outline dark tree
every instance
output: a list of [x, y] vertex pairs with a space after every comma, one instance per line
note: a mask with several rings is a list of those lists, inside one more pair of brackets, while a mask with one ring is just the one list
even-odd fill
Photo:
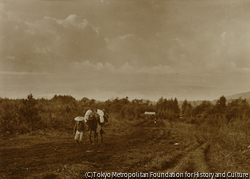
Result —
[[218, 101], [217, 101], [215, 106], [216, 110], [219, 114], [224, 114], [226, 110], [226, 98], [223, 96], [222, 95]]
[[26, 99], [23, 100], [22, 103], [20, 110], [20, 116], [25, 123], [27, 123], [32, 129], [35, 125], [35, 124], [39, 122], [41, 118], [40, 117], [38, 111], [39, 113], [37, 106], [37, 101], [34, 99], [32, 94], [29, 94]]

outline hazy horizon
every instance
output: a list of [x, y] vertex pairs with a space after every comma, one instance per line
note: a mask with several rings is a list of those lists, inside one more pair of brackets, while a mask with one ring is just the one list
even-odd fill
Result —
[[55, 95], [69, 95], [79, 100], [85, 97], [102, 101], [117, 98], [142, 99], [156, 101], [161, 97], [169, 99], [174, 98], [180, 100], [214, 100], [223, 95], [227, 96], [250, 91], [250, 2], [245, 0], [212, 0], [208, 1], [184, 0], [135, 0], [131, 1], [103, 0], [63, 0], [59, 1], [47, 0], [28, 0], [20, 1], [15, 0], [11, 1], [0, 1], [0, 97], [13, 99], [26, 98], [31, 92], [35, 98], [51, 98]]
[[[84, 98], [88, 98], [89, 100], [93, 99], [97, 101], [104, 102], [108, 100], [115, 100], [117, 97], [117, 99], [128, 98], [129, 101], [131, 101], [135, 99], [142, 100], [148, 100], [152, 102], [156, 102], [161, 98], [169, 100], [172, 99], [174, 100], [176, 98], [180, 103], [180, 101], [183, 102], [184, 100], [191, 101], [214, 101], [218, 100], [221, 96], [223, 96], [229, 99], [231, 96], [235, 96], [241, 94], [243, 93], [240, 93], [234, 94], [227, 96], [223, 95], [223, 94], [217, 98], [213, 99], [197, 99], [191, 100], [186, 98], [180, 99], [179, 99], [176, 97], [166, 97], [162, 96], [157, 99], [149, 100], [151, 99], [143, 98], [132, 98], [128, 96], [116, 97], [111, 97], [108, 99], [105, 98], [101, 99], [97, 99], [86, 96], [81, 97], [77, 98], [76, 97], [69, 94], [51, 94], [51, 96], [45, 96], [47, 95], [40, 97], [34, 96], [34, 94], [32, 93], [30, 93], [23, 97], [14, 98], [2, 97], [0, 95], [0, 98], [4, 98], [13, 100], [17, 99], [27, 99], [28, 95], [32, 94], [33, 98], [38, 99], [44, 99], [51, 100], [55, 95], [60, 96], [70, 96], [79, 101], [83, 99]], [[230, 99], [234, 99], [235, 99], [240, 97], [234, 97]], [[243, 97], [241, 98], [245, 99], [245, 97]], [[247, 92], [242, 92], [245, 93], [249, 93]]]

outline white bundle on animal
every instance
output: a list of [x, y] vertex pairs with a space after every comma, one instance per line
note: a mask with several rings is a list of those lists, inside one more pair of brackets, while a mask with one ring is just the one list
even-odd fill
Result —
[[92, 113], [91, 109], [90, 111], [89, 109], [85, 114], [84, 118], [87, 120], [89, 119], [89, 117]]
[[97, 112], [100, 117], [100, 122], [103, 123], [104, 121], [104, 112], [102, 110], [98, 109], [97, 108]]

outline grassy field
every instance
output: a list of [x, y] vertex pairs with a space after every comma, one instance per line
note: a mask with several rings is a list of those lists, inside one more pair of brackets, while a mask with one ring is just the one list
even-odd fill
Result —
[[222, 125], [215, 127], [205, 123], [199, 124], [189, 124], [182, 122], [171, 122], [167, 120], [158, 120], [155, 124], [152, 120], [124, 121], [118, 121], [111, 118], [108, 125], [107, 123], [104, 129], [106, 133], [103, 138], [105, 142], [92, 145], [90, 144], [87, 132], [85, 135], [84, 144], [81, 148], [77, 148], [73, 136], [72, 132], [44, 131], [39, 131], [21, 135], [10, 135], [1, 137], [1, 144], [0, 148], [1, 158], [0, 178], [84, 178], [87, 172], [136, 172], [147, 173], [151, 172], [158, 173], [175, 172], [184, 173], [203, 172], [210, 173], [237, 172], [246, 173], [250, 171], [250, 152], [248, 140], [249, 135], [244, 127], [247, 123], [241, 125], [238, 121], [227, 125]]

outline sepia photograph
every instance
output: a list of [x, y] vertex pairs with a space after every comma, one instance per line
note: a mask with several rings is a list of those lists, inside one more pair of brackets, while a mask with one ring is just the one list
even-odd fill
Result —
[[250, 169], [250, 0], [0, 0], [0, 178], [40, 179], [143, 178], [210, 178], [234, 178], [249, 179]]

